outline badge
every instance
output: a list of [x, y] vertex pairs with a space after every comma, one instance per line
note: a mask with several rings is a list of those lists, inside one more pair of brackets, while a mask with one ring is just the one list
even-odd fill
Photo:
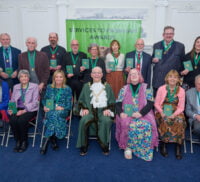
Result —
[[34, 71], [34, 68], [32, 68], [32, 71]]
[[73, 65], [73, 68], [77, 67], [75, 66], [77, 65]]

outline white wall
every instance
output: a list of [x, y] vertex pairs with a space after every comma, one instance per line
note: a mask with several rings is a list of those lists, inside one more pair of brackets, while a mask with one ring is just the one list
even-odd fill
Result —
[[151, 53], [152, 44], [162, 39], [162, 33], [164, 25], [171, 25], [175, 27], [175, 39], [184, 43], [186, 47], [186, 51], [190, 51], [194, 40], [200, 33], [199, 29], [200, 29], [199, 21], [200, 17], [200, 0], [125, 0], [121, 1], [113, 0], [102, 1], [96, 0], [39, 0], [0, 0], [0, 33], [7, 32], [11, 35], [12, 41], [12, 45], [26, 51], [25, 40], [28, 36], [35, 36], [38, 40], [38, 49], [48, 44], [48, 34], [53, 31], [58, 32], [60, 40], [59, 43], [66, 48], [65, 19], [142, 19], [142, 26], [143, 30], [142, 37], [144, 38], [146, 45], [146, 50]]

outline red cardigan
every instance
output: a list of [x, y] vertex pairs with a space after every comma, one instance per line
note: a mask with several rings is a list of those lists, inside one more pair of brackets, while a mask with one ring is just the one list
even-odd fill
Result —
[[[156, 110], [160, 113], [164, 112], [163, 111], [163, 103], [166, 97], [167, 93], [166, 85], [164, 85], [160, 87], [159, 88], [156, 95], [155, 102], [154, 107], [155, 105]], [[183, 88], [179, 87], [179, 92], [177, 94], [179, 100], [176, 111], [172, 114], [175, 116], [176, 116], [183, 112], [185, 107], [185, 90]]]

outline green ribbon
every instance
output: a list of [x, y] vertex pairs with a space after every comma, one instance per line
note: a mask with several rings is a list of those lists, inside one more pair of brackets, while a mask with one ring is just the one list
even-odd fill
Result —
[[58, 104], [58, 102], [60, 98], [62, 92], [62, 88], [55, 88], [58, 89], [58, 90], [59, 91], [54, 94], [55, 96], [55, 104]]
[[57, 47], [53, 50], [50, 45], [50, 50], [52, 55], [54, 55], [56, 52], [58, 48], [58, 46], [55, 46]]
[[76, 56], [76, 60], [74, 57], [72, 52], [70, 52], [71, 57], [72, 59], [73, 65], [76, 65], [77, 61], [79, 57], [79, 53], [78, 51], [78, 56]]
[[[5, 57], [6, 60], [9, 60], [10, 47], [6, 48], [3, 48], [3, 53]], [[6, 50], [7, 48], [7, 52]]]
[[168, 100], [171, 104], [175, 99], [175, 97], [174, 97], [177, 91], [177, 86], [175, 87], [173, 93], [170, 92], [170, 89], [168, 84], [167, 86], [167, 93], [168, 91], [167, 96]]
[[31, 56], [31, 54], [29, 50], [28, 53], [28, 57], [29, 63], [32, 69], [33, 68], [35, 67], [35, 58], [36, 54], [35, 50]]
[[96, 67], [97, 62], [98, 60], [98, 56], [95, 60], [91, 59], [90, 60], [91, 66], [92, 64], [92, 70], [95, 66]]
[[197, 66], [199, 62], [200, 58], [200, 56], [197, 55], [199, 54], [194, 53], [194, 60], [195, 66]]
[[168, 45], [167, 45], [165, 41], [163, 39], [164, 52], [166, 53], [171, 47], [174, 41], [173, 39]]
[[140, 52], [136, 52], [136, 58], [137, 64], [140, 64], [141, 62], [142, 57], [142, 53], [140, 53], [140, 59], [138, 55], [139, 53]]
[[29, 84], [29, 82], [26, 88], [24, 93], [23, 90], [22, 85], [21, 88], [21, 96], [23, 103], [25, 103], [25, 99], [26, 91], [28, 90]]
[[140, 88], [140, 84], [138, 84], [137, 88], [134, 92], [133, 86], [134, 85], [130, 84], [130, 89], [132, 93], [133, 98], [135, 98], [138, 93]]
[[118, 64], [118, 60], [114, 55], [112, 52], [113, 59], [114, 57], [115, 66], [119, 65]]

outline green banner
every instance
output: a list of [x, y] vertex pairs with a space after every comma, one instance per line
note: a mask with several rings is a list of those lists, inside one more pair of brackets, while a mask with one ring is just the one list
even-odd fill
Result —
[[105, 52], [110, 46], [110, 42], [113, 40], [118, 40], [120, 43], [121, 49], [120, 47], [120, 52], [125, 54], [126, 53], [132, 51], [134, 48], [135, 50], [134, 45], [137, 39], [140, 38], [141, 32], [141, 20], [66, 20], [67, 48], [68, 52], [69, 51], [71, 50], [70, 45], [71, 40], [75, 39], [79, 41], [79, 45], [80, 45], [79, 49], [84, 52], [88, 54], [88, 47], [90, 43], [96, 43], [100, 46], [100, 50], [104, 51]]

